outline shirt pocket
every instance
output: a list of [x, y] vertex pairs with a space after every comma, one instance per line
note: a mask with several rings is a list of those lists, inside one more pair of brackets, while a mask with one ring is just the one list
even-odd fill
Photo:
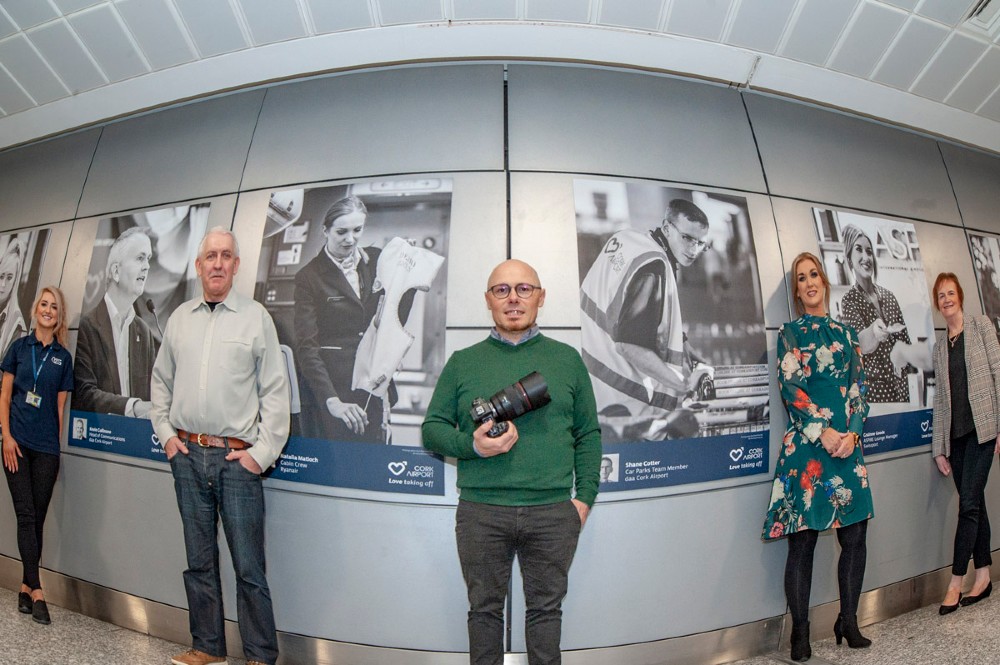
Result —
[[255, 365], [252, 350], [252, 340], [245, 338], [229, 336], [221, 338], [219, 346], [220, 352], [220, 364], [230, 374], [240, 377], [245, 376], [252, 372]]

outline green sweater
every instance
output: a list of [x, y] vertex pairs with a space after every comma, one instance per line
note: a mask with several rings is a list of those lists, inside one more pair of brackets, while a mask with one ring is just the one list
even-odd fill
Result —
[[[432, 451], [458, 460], [458, 486], [463, 500], [497, 505], [518, 506], [539, 505], [568, 500], [575, 483], [575, 497], [590, 506], [598, 494], [601, 441], [595, 400], [589, 375], [578, 352], [569, 345], [539, 335], [515, 347], [491, 338], [454, 353], [447, 362], [436, 386], [422, 428], [424, 446]], [[469, 412], [474, 397], [487, 398], [533, 371], [538, 371], [546, 380], [553, 402], [514, 420], [520, 437], [509, 452], [489, 458], [479, 457], [473, 446], [474, 424]]]

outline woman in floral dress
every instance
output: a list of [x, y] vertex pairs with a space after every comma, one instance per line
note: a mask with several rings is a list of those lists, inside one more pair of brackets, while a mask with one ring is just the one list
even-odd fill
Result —
[[841, 609], [834, 628], [838, 645], [845, 636], [851, 648], [868, 647], [871, 642], [858, 631], [856, 615], [865, 570], [867, 520], [873, 516], [872, 499], [860, 439], [868, 409], [865, 379], [857, 336], [853, 329], [829, 318], [829, 282], [820, 261], [808, 251], [796, 257], [792, 265], [796, 308], [800, 318], [781, 327], [778, 345], [778, 380], [790, 420], [778, 461], [763, 533], [764, 540], [788, 537], [789, 549], [785, 572], [785, 591], [792, 619], [792, 660], [803, 661], [810, 657], [808, 612], [814, 552], [819, 532], [836, 527], [841, 550], [838, 569]]

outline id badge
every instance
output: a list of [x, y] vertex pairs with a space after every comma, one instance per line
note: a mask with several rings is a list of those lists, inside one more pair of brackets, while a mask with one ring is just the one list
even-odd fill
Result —
[[28, 391], [26, 397], [26, 403], [36, 408], [40, 407], [42, 397], [32, 391]]

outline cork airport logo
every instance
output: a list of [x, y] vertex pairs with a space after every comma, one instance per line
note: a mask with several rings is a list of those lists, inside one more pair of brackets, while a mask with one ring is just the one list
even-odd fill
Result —
[[407, 461], [400, 461], [398, 462], [390, 462], [388, 465], [388, 469], [393, 475], [397, 477], [401, 475], [406, 471], [407, 467]]

